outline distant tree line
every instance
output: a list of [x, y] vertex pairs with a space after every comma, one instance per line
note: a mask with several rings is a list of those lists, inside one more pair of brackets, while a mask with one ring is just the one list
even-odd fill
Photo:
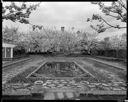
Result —
[[[25, 49], [26, 53], [27, 52], [47, 53], [60, 53], [69, 54], [77, 52], [85, 54], [101, 56], [115, 57], [119, 58], [118, 57], [122, 58], [123, 56], [126, 57], [124, 52], [126, 51], [126, 33], [122, 34], [123, 35], [117, 36], [107, 37], [100, 41], [97, 38], [97, 33], [80, 32], [78, 33], [66, 31], [62, 32], [63, 31], [51, 30], [52, 29], [40, 30], [30, 31], [29, 34], [22, 33], [18, 32], [18, 29], [5, 27], [3, 31], [4, 31], [3, 36], [9, 39], [12, 39], [16, 43], [18, 47], [15, 49], [20, 50]], [[47, 35], [46, 33], [47, 31]], [[123, 55], [120, 55], [121, 54]]]

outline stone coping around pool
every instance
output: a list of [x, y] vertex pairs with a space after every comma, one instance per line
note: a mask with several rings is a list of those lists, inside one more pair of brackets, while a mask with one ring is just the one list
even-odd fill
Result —
[[48, 61], [43, 60], [45, 61], [37, 68], [26, 77], [27, 78], [28, 78], [39, 69]]
[[79, 64], [74, 61], [74, 63], [78, 66], [83, 70], [94, 78], [96, 77], [93, 75], [84, 68]]

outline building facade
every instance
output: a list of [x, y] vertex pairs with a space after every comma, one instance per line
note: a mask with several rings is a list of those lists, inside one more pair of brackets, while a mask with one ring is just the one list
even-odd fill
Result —
[[13, 50], [16, 45], [9, 42], [6, 41], [8, 40], [3, 40], [2, 43], [2, 59], [5, 60], [12, 60], [13, 58]]

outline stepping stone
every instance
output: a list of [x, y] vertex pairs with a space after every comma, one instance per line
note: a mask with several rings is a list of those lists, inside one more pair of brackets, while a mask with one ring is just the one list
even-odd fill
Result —
[[55, 84], [51, 84], [48, 86], [57, 86]]
[[68, 81], [71, 83], [75, 83], [75, 81]]
[[42, 87], [44, 88], [48, 88], [50, 87], [46, 85], [44, 86]]
[[68, 99], [69, 97], [69, 99], [74, 97], [74, 94], [71, 92], [66, 92], [65, 94]]
[[30, 85], [29, 83], [22, 84], [24, 85], [22, 86], [26, 87]]
[[65, 82], [65, 80], [60, 80], [61, 82]]
[[46, 82], [47, 84], [51, 84], [53, 82]]
[[57, 86], [59, 85], [55, 86], [58, 88], [63, 87], [61, 86]]
[[111, 91], [112, 89], [113, 91], [113, 87], [109, 87]]
[[109, 87], [110, 86], [114, 85], [112, 83], [108, 83]]
[[123, 87], [119, 87], [123, 90], [125, 90], [127, 89]]
[[72, 85], [77, 85], [75, 86], [79, 85], [77, 83], [73, 83]]
[[44, 87], [51, 88], [51, 86], [49, 86], [47, 85], [47, 86]]
[[[102, 83], [91, 83], [94, 85], [100, 85]], [[108, 86], [110, 85], [105, 85]]]
[[92, 88], [96, 86], [94, 85], [87, 85]]
[[58, 84], [60, 82], [57, 81], [52, 82]]
[[64, 86], [64, 84], [60, 84], [57, 86]]
[[112, 82], [115, 83], [120, 84], [124, 82]]
[[55, 97], [54, 93], [48, 93], [44, 96], [44, 100], [54, 100], [55, 98]]
[[104, 87], [105, 90], [110, 90], [110, 88], [108, 87]]
[[89, 82], [87, 81], [83, 81], [83, 83], [89, 84]]
[[43, 86], [46, 86], [47, 84], [48, 83], [44, 83]]
[[103, 83], [102, 85], [105, 86], [110, 86], [108, 85]]
[[113, 88], [114, 91], [121, 90], [123, 89], [117, 88]]
[[57, 95], [58, 99], [63, 99], [64, 98], [64, 94], [61, 92], [57, 92]]

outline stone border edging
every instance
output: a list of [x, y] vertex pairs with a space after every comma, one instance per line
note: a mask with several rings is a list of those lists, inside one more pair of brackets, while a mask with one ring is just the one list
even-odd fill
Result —
[[44, 60], [44, 62], [32, 72], [25, 78], [28, 78], [39, 69], [44, 65], [47, 61]]

